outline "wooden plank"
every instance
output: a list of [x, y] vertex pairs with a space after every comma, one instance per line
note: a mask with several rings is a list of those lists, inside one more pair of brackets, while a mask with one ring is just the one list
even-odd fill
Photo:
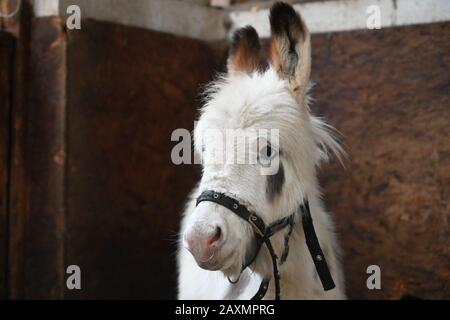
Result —
[[[24, 275], [25, 253], [25, 229], [27, 214], [27, 207], [28, 203], [27, 192], [28, 185], [26, 167], [26, 131], [27, 103], [28, 68], [31, 14], [31, 7], [29, 1], [23, 1], [20, 13], [12, 18], [3, 20], [5, 29], [16, 37], [16, 48], [14, 58], [14, 62], [12, 97], [11, 124], [11, 147], [9, 205], [9, 233], [8, 276], [8, 297], [13, 299], [18, 298], [25, 298], [24, 293], [25, 279]], [[12, 1], [10, 0], [5, 3], [12, 6]]]
[[63, 24], [58, 17], [32, 19], [29, 2], [24, 2], [22, 11], [18, 19], [17, 48], [15, 58], [11, 138], [11, 163], [9, 226], [8, 296], [13, 299], [34, 298], [53, 299], [62, 298], [65, 285], [64, 250], [64, 225], [65, 127], [65, 57], [66, 51]]
[[27, 135], [26, 150], [27, 154], [28, 204], [26, 228], [25, 293], [26, 299], [57, 299], [63, 297], [65, 284], [64, 244], [65, 198], [65, 156], [66, 152], [65, 135], [66, 83], [66, 40], [62, 21], [57, 17], [37, 18], [32, 20], [29, 66], [30, 64], [29, 91], [27, 110]]
[[14, 39], [10, 34], [0, 31], [0, 122], [0, 300], [7, 299], [7, 269], [8, 261], [7, 257], [8, 253], [8, 217], [9, 203], [8, 198], [9, 194], [10, 144], [10, 116], [11, 110], [13, 58], [14, 50]]

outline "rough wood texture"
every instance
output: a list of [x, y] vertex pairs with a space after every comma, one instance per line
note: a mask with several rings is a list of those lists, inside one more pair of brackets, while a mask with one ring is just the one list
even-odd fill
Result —
[[[343, 135], [349, 157], [344, 171], [336, 162], [321, 173], [327, 208], [334, 213], [343, 245], [348, 292], [351, 298], [381, 298], [398, 299], [406, 295], [422, 298], [450, 298], [450, 230], [449, 226], [450, 204], [450, 102], [449, 98], [450, 42], [450, 23], [411, 27], [313, 36], [313, 78], [318, 84], [312, 92], [316, 100], [312, 109], [326, 117]], [[372, 264], [380, 265], [382, 273], [382, 291], [366, 289], [366, 267]]]
[[29, 63], [29, 77], [27, 83], [29, 89], [27, 116], [27, 143], [26, 147], [27, 161], [27, 179], [28, 205], [25, 236], [25, 297], [31, 299], [62, 299], [65, 285], [64, 247], [65, 147], [66, 70], [66, 41], [60, 17], [33, 19], [31, 27], [31, 35]]
[[196, 172], [193, 166], [174, 166], [170, 160], [171, 147], [175, 144], [170, 141], [172, 131], [177, 128], [193, 128], [200, 86], [211, 77], [213, 56], [211, 49], [201, 42], [144, 30], [84, 19], [82, 31], [69, 32], [69, 56], [68, 61], [69, 83], [68, 132], [68, 210], [66, 224], [66, 263], [80, 265], [83, 275], [83, 289], [79, 291], [66, 291], [66, 298], [173, 298], [175, 293], [175, 256], [179, 217], [188, 193], [195, 183]]
[[7, 295], [7, 282], [8, 226], [8, 198], [9, 172], [10, 128], [11, 96], [12, 73], [14, 46], [14, 40], [12, 36], [0, 31], [0, 300], [6, 299]]
[[10, 142], [11, 146], [9, 205], [9, 217], [8, 226], [9, 230], [8, 271], [8, 298], [25, 298], [25, 227], [28, 214], [28, 189], [29, 183], [27, 169], [27, 136], [28, 94], [30, 45], [31, 16], [32, 9], [29, 1], [22, 1], [22, 7], [20, 14], [11, 19], [6, 19], [4, 25], [5, 29], [16, 37], [14, 61], [12, 97], [11, 132]]

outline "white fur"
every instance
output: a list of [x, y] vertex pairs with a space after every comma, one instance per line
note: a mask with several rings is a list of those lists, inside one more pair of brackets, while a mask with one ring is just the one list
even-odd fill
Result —
[[[208, 91], [207, 100], [194, 133], [196, 152], [202, 152], [199, 141], [205, 129], [212, 128], [223, 130], [227, 128], [237, 128], [245, 130], [251, 128], [278, 128], [280, 132], [281, 161], [284, 167], [286, 180], [280, 196], [272, 202], [267, 199], [265, 191], [266, 177], [259, 174], [257, 165], [216, 164], [204, 166], [202, 179], [190, 196], [181, 226], [181, 239], [189, 229], [204, 230], [210, 227], [212, 221], [223, 223], [226, 240], [221, 252], [226, 262], [221, 270], [209, 271], [200, 268], [191, 254], [186, 250], [184, 241], [180, 241], [178, 256], [178, 299], [249, 299], [257, 291], [262, 276], [272, 275], [271, 262], [267, 249], [263, 246], [255, 263], [245, 270], [237, 284], [231, 284], [226, 276], [236, 278], [245, 259], [245, 255], [252, 242], [254, 236], [249, 224], [221, 206], [208, 202], [203, 202], [195, 208], [195, 198], [203, 191], [209, 189], [225, 192], [238, 198], [259, 214], [267, 224], [290, 214], [296, 210], [304, 197], [308, 197], [316, 231], [336, 285], [335, 289], [325, 292], [316, 274], [314, 265], [305, 242], [301, 221], [298, 217], [290, 242], [290, 252], [286, 263], [280, 266], [282, 299], [345, 299], [344, 281], [339, 256], [339, 249], [331, 217], [323, 208], [315, 170], [322, 159], [327, 159], [326, 149], [340, 156], [342, 150], [331, 134], [331, 128], [320, 120], [310, 114], [305, 95], [300, 106], [292, 96], [288, 82], [280, 79], [273, 69], [269, 68], [265, 73], [242, 74], [222, 78], [214, 83]], [[284, 246], [283, 239], [286, 229], [271, 237], [276, 252], [280, 256]], [[272, 279], [266, 299], [274, 298], [274, 285]]]

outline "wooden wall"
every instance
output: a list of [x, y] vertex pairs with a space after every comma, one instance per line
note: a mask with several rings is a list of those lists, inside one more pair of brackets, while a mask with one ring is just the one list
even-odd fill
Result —
[[172, 144], [171, 133], [176, 128], [193, 128], [201, 85], [209, 80], [215, 67], [213, 52], [205, 43], [139, 29], [92, 21], [83, 21], [83, 32], [69, 32], [68, 83], [67, 140], [68, 150], [66, 236], [66, 262], [81, 265], [84, 275], [84, 289], [78, 292], [65, 292], [69, 298], [174, 298], [176, 274], [175, 269], [175, 255], [179, 218], [187, 196], [195, 181], [196, 171], [194, 167], [173, 165], [170, 158]]
[[[2, 42], [0, 62], [14, 69], [15, 79], [10, 79], [2, 72], [1, 82], [14, 83], [14, 88], [2, 87], [1, 97], [12, 94], [15, 98], [12, 116], [8, 116], [8, 100], [1, 100], [1, 133], [11, 133], [11, 137], [1, 134], [0, 191], [0, 245], [10, 247], [0, 251], [1, 287], [9, 298], [45, 299], [148, 298], [175, 298], [175, 254], [179, 217], [185, 200], [197, 177], [197, 169], [173, 166], [170, 160], [171, 134], [175, 128], [193, 128], [201, 86], [211, 79], [217, 60], [215, 50], [199, 41], [96, 21], [83, 20], [83, 31], [66, 32], [58, 18], [33, 18], [21, 26], [14, 66], [4, 58], [9, 54]], [[66, 266], [79, 265], [82, 271], [82, 291], [66, 290]], [[7, 185], [8, 169], [12, 177], [12, 185]], [[5, 154], [11, 144], [12, 155]]]
[[[387, 29], [373, 32], [363, 31], [313, 36], [313, 66], [312, 79], [318, 82], [312, 93], [316, 99], [313, 109], [319, 114], [324, 115], [342, 133], [349, 156], [345, 170], [336, 163], [326, 167], [322, 174], [325, 201], [329, 209], [334, 213], [345, 255], [344, 259], [349, 297], [354, 298], [398, 299], [407, 296], [421, 298], [450, 298], [450, 108], [450, 41], [450, 23]], [[366, 267], [372, 264], [380, 265], [382, 275], [382, 290], [369, 291], [366, 287]]]
[[10, 134], [11, 99], [12, 71], [14, 48], [15, 41], [11, 35], [5, 32], [0, 32], [0, 300], [5, 298], [7, 294], [7, 278], [8, 250], [8, 213], [9, 203], [8, 199], [9, 179]]

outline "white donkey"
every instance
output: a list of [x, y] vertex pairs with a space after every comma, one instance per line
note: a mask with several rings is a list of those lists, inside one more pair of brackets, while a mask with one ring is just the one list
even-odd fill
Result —
[[[339, 256], [339, 248], [331, 218], [322, 205], [316, 170], [321, 161], [328, 158], [328, 150], [340, 157], [343, 151], [332, 135], [333, 129], [311, 114], [308, 105], [308, 93], [311, 63], [310, 36], [298, 13], [289, 4], [277, 3], [270, 10], [271, 33], [268, 64], [264, 62], [259, 39], [255, 30], [249, 26], [234, 33], [228, 60], [228, 73], [211, 85], [207, 93], [205, 104], [194, 132], [195, 152], [204, 155], [203, 177], [189, 198], [182, 222], [178, 258], [178, 299], [236, 299], [265, 298], [276, 298], [277, 280], [281, 291], [281, 299], [345, 299], [344, 281]], [[278, 160], [278, 170], [272, 175], [261, 175], [260, 163], [237, 164], [205, 161], [218, 153], [207, 151], [219, 145], [206, 137], [209, 128], [224, 132], [228, 129], [239, 129], [243, 132], [262, 128], [279, 130], [278, 144], [268, 138], [265, 144], [252, 140], [248, 149], [259, 152], [258, 159]], [[255, 224], [244, 220], [248, 212], [256, 214], [252, 218], [268, 226], [275, 221], [285, 222], [282, 229], [270, 234], [261, 234]], [[322, 277], [328, 273], [334, 283], [326, 290]], [[305, 224], [305, 215], [310, 213], [316, 233], [311, 236], [311, 222]], [[205, 191], [210, 194], [208, 199], [197, 203], [196, 199]], [[273, 246], [273, 254], [265, 244], [268, 236]], [[219, 195], [228, 205], [214, 201]], [[308, 202], [310, 210], [304, 210]], [[324, 281], [330, 285], [330, 277]], [[289, 247], [289, 256], [285, 256]]]

